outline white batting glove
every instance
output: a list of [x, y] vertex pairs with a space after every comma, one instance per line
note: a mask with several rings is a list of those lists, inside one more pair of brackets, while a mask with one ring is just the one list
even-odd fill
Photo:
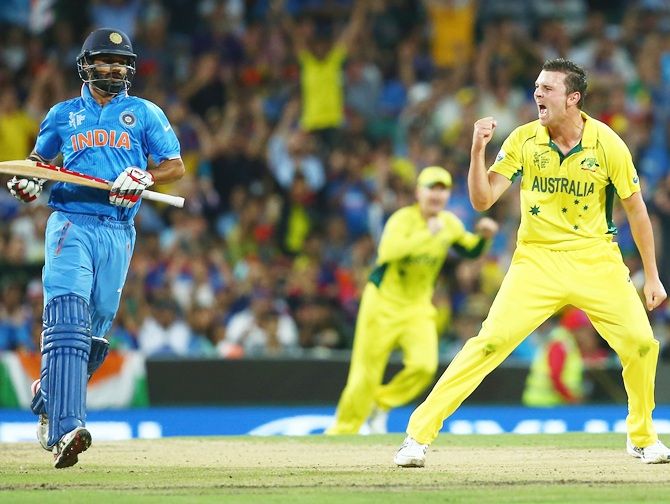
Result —
[[18, 178], [15, 176], [7, 182], [7, 186], [11, 194], [18, 200], [23, 203], [33, 202], [39, 196], [43, 189], [43, 185], [46, 179], [30, 178]]
[[136, 204], [144, 190], [154, 184], [154, 176], [149, 172], [136, 167], [127, 167], [115, 180], [109, 194], [109, 201], [112, 205], [130, 208]]

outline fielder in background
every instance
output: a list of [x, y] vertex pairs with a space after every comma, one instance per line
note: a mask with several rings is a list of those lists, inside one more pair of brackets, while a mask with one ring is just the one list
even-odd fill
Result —
[[[46, 258], [43, 270], [44, 304], [40, 380], [34, 384], [33, 412], [39, 416], [37, 434], [42, 447], [53, 452], [55, 468], [64, 468], [76, 464], [80, 453], [91, 445], [91, 436], [86, 427], [86, 381], [103, 364], [109, 345], [104, 338], [117, 312], [136, 238], [133, 219], [137, 212], [143, 190], [155, 184], [171, 183], [180, 179], [184, 172], [179, 143], [163, 111], [153, 103], [127, 94], [135, 71], [136, 58], [129, 38], [119, 30], [103, 28], [94, 31], [86, 39], [76, 61], [79, 75], [84, 83], [79, 97], [56, 104], [43, 121], [30, 159], [49, 163], [62, 153], [64, 167], [115, 182], [110, 192], [61, 182], [52, 187], [48, 204], [53, 210], [47, 224], [45, 236]], [[7, 184], [11, 194], [22, 202], [34, 201], [42, 190], [44, 180], [13, 177]], [[149, 154], [157, 166], [147, 172]]]
[[[370, 433], [386, 433], [386, 420], [390, 409], [407, 404], [431, 384], [438, 366], [438, 337], [436, 325], [436, 309], [432, 302], [435, 282], [451, 247], [467, 257], [477, 257], [484, 252], [490, 239], [498, 231], [498, 224], [486, 216], [475, 225], [478, 235], [467, 231], [458, 217], [444, 209], [451, 194], [452, 177], [444, 168], [433, 166], [422, 170], [418, 178], [416, 192], [417, 203], [403, 208], [392, 214], [385, 226], [378, 249], [377, 265], [364, 289], [357, 321], [348, 380], [338, 404], [335, 423], [325, 434], [357, 434], [370, 414]], [[381, 385], [390, 355], [396, 348], [403, 352], [403, 369], [386, 384]]]
[[438, 381], [424, 402], [418, 406], [409, 419], [406, 439], [393, 460], [398, 466], [423, 467], [428, 446], [436, 438], [444, 422], [476, 388], [526, 337], [553, 314], [569, 304], [585, 311], [596, 329], [621, 359], [623, 380], [628, 395], [627, 452], [647, 463], [670, 462], [670, 450], [659, 440], [652, 421], [655, 379], [659, 345], [653, 334], [645, 309], [613, 237], [617, 230], [611, 218], [615, 193], [620, 198], [644, 266], [645, 277], [644, 296], [647, 309], [652, 311], [668, 297], [657, 272], [652, 228], [640, 190], [640, 182], [628, 148], [609, 127], [582, 112], [587, 84], [585, 70], [566, 59], [546, 60], [536, 81], [534, 94], [539, 119], [516, 128], [504, 142], [492, 166], [486, 170], [485, 150], [497, 124], [491, 116], [475, 122], [468, 182], [471, 202], [477, 211], [489, 209], [520, 175], [521, 220], [516, 248], [511, 265], [478, 335], [467, 342]]

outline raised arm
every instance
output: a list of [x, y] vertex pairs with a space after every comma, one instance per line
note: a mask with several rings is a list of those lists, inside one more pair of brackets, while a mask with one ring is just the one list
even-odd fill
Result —
[[268, 13], [271, 18], [278, 20], [281, 28], [290, 39], [295, 54], [308, 49], [307, 40], [303, 27], [298, 25], [290, 14], [286, 9], [286, 0], [271, 0]]
[[369, 1], [370, 0], [355, 0], [351, 17], [345, 28], [336, 40], [336, 44], [344, 46], [349, 51], [353, 45], [356, 39], [364, 27]]
[[269, 135], [269, 129], [263, 107], [263, 102], [260, 96], [255, 96], [252, 100], [249, 107], [252, 114], [254, 127], [247, 150], [248, 155], [254, 158], [258, 158], [262, 157]]
[[473, 142], [471, 150], [471, 159], [468, 177], [468, 185], [471, 204], [475, 210], [480, 211], [489, 209], [512, 183], [509, 179], [499, 174], [487, 171], [485, 156], [486, 147], [492, 137], [497, 122], [491, 117], [486, 117], [475, 122], [473, 136]]

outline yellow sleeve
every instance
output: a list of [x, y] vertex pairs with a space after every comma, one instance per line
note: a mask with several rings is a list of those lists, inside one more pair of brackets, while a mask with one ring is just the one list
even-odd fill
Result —
[[310, 51], [306, 50], [300, 50], [297, 54], [299, 64], [301, 65], [305, 65], [314, 61], [314, 57]]
[[517, 129], [504, 141], [497, 155], [493, 164], [488, 170], [499, 174], [513, 181], [517, 176], [521, 175], [523, 166], [521, 156], [521, 145], [516, 133], [520, 130]]
[[632, 194], [641, 190], [638, 173], [635, 168], [630, 151], [622, 139], [612, 131], [609, 144], [618, 150], [615, 152], [608, 152], [607, 160], [609, 177], [616, 189], [617, 193], [621, 199], [625, 199], [631, 196]]
[[339, 44], [335, 44], [328, 55], [328, 58], [332, 64], [339, 66], [342, 64], [347, 57], [348, 54], [346, 46]]
[[450, 232], [454, 238], [451, 248], [463, 257], [472, 258], [479, 257], [487, 248], [489, 241], [477, 234], [468, 231], [462, 221], [455, 215], [449, 213], [449, 226]]

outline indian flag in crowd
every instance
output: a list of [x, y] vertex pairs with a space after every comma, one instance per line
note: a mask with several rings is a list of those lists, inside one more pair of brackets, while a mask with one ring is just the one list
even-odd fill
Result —
[[[148, 394], [146, 380], [146, 371], [144, 358], [139, 352], [127, 351], [111, 351], [102, 366], [92, 377], [88, 385], [87, 400], [87, 408], [92, 409], [139, 407], [148, 405]], [[0, 357], [0, 408], [29, 408], [32, 399], [31, 384], [39, 377], [41, 357], [40, 352], [1, 352]]]

